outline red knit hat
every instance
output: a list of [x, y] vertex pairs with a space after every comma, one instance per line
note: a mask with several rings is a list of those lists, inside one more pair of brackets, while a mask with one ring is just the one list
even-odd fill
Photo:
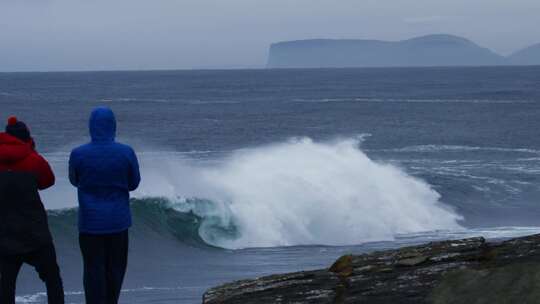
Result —
[[15, 116], [10, 116], [8, 119], [8, 126], [12, 126], [15, 125], [18, 121], [17, 117]]

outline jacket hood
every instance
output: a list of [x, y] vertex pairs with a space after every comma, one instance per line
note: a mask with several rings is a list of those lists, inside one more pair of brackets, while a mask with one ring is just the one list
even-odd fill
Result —
[[93, 142], [105, 142], [114, 141], [116, 133], [116, 120], [113, 112], [110, 108], [104, 107], [99, 107], [94, 109], [90, 117], [89, 127], [91, 138]]
[[0, 133], [0, 163], [11, 163], [19, 161], [27, 157], [33, 150], [32, 146], [32, 142], [24, 142], [15, 137], [10, 135], [6, 133]]

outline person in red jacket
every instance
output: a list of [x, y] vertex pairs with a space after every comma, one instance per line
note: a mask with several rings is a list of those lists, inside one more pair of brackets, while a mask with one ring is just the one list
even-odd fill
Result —
[[46, 285], [49, 304], [64, 304], [64, 291], [56, 256], [56, 252], [48, 225], [47, 214], [43, 205], [38, 191], [51, 187], [55, 182], [55, 177], [47, 161], [36, 152], [34, 142], [26, 125], [14, 117], [10, 117], [4, 133], [0, 133], [0, 304], [15, 304], [16, 279], [24, 262], [34, 267]]

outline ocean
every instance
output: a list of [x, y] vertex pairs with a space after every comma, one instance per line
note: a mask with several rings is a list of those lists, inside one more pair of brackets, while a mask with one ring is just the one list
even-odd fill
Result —
[[[30, 126], [39, 151], [51, 162], [57, 176], [57, 185], [41, 194], [48, 211], [67, 292], [67, 303], [83, 303], [81, 260], [77, 242], [76, 193], [67, 180], [67, 161], [71, 148], [88, 141], [88, 116], [95, 106], [108, 105], [115, 111], [118, 121], [118, 140], [133, 146], [139, 155], [143, 181], [133, 196], [134, 225], [131, 230], [130, 263], [120, 303], [200, 303], [205, 290], [220, 283], [271, 274], [328, 267], [341, 254], [366, 252], [438, 240], [478, 236], [496, 240], [540, 232], [540, 67], [489, 67], [481, 68], [440, 68], [182, 71], [47, 73], [0, 73], [0, 120], [14, 114]], [[25, 266], [18, 280], [17, 303], [46, 303], [44, 287], [33, 270]]]

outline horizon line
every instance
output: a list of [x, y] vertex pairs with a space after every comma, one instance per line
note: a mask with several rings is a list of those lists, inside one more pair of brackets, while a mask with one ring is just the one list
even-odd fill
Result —
[[458, 69], [469, 68], [473, 69], [484, 68], [513, 68], [540, 67], [540, 64], [535, 64], [531, 65], [527, 64], [523, 65], [511, 64], [500, 64], [498, 65], [461, 65], [407, 66], [393, 66], [347, 67], [316, 67], [298, 68], [294, 67], [280, 68], [258, 67], [226, 68], [177, 68], [135, 69], [122, 69], [100, 70], [83, 69], [79, 70], [32, 70], [10, 71], [0, 71], [0, 74], [25, 74], [66, 73], [133, 73], [156, 72], [179, 72], [202, 71], [260, 71], [309, 70], [325, 70], [348, 69]]

